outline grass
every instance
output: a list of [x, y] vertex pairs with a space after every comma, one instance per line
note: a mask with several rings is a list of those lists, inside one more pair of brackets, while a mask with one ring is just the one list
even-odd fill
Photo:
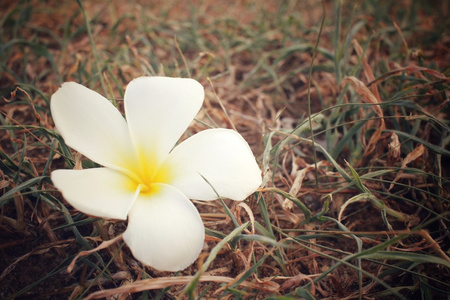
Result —
[[[271, 1], [239, 1], [225, 5], [208, 0], [190, 2], [172, 1], [157, 4], [112, 1], [95, 1], [1, 1], [0, 93], [3, 97], [0, 107], [0, 241], [0, 297], [7, 299], [101, 298], [114, 295], [119, 299], [172, 299], [176, 298], [249, 299], [321, 299], [325, 298], [368, 299], [447, 299], [450, 282], [449, 235], [450, 214], [449, 147], [449, 16], [446, 2], [427, 3], [419, 1], [358, 1], [352, 4], [338, 1]], [[125, 85], [132, 79], [142, 75], [189, 76], [200, 81], [206, 89], [205, 105], [186, 134], [191, 134], [210, 127], [236, 128], [250, 144], [262, 170], [264, 183], [261, 189], [241, 204], [227, 200], [204, 203], [195, 201], [205, 224], [208, 245], [194, 265], [177, 273], [159, 272], [138, 263], [122, 242], [79, 258], [69, 274], [66, 269], [79, 252], [93, 249], [124, 231], [127, 223], [88, 217], [74, 210], [53, 187], [49, 177], [51, 170], [74, 167], [77, 157], [54, 129], [49, 109], [50, 96], [63, 81], [77, 81], [103, 94], [121, 108]], [[83, 168], [93, 167], [92, 162], [82, 159]]]

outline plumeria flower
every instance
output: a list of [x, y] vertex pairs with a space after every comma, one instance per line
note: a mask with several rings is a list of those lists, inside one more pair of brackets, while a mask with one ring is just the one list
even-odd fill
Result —
[[199, 255], [204, 243], [204, 227], [199, 213], [189, 199], [206, 200], [218, 199], [218, 195], [235, 200], [243, 200], [255, 191], [261, 183], [261, 173], [248, 144], [237, 132], [227, 129], [208, 129], [194, 135], [176, 145], [178, 141], [202, 106], [205, 91], [197, 81], [190, 79], [159, 77], [140, 77], [130, 82], [125, 92], [124, 101], [126, 120], [116, 108], [103, 96], [83, 86], [73, 82], [64, 83], [51, 98], [51, 111], [56, 127], [69, 146], [103, 167], [80, 170], [57, 170], [52, 172], [51, 179], [67, 201], [81, 212], [100, 217], [128, 220], [128, 225], [123, 237], [135, 257], [142, 262], [156, 269], [164, 271], [179, 271], [192, 264]]

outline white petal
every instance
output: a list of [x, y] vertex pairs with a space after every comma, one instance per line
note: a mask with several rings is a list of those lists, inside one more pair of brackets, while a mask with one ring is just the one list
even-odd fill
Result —
[[125, 96], [125, 108], [127, 121], [129, 125], [131, 135], [141, 157], [150, 153], [161, 161], [170, 151], [187, 128], [199, 110], [203, 102], [204, 96], [204, 89], [198, 82], [192, 79], [180, 78], [158, 77], [140, 77], [130, 82], [126, 89]]
[[162, 184], [156, 184], [151, 187], [159, 190], [149, 195], [141, 194], [134, 204], [129, 213], [128, 225], [127, 229], [124, 233], [124, 240], [127, 244], [135, 257], [143, 263], [162, 271], [176, 271], [181, 270], [193, 263], [198, 256], [202, 248], [204, 240], [204, 227], [199, 214], [195, 207], [186, 196], [176, 189], [170, 186]]
[[136, 191], [136, 183], [131, 180], [128, 176], [114, 170], [106, 168], [92, 168], [94, 169], [76, 170], [56, 170], [51, 173], [51, 178], [54, 184], [62, 193], [65, 199], [73, 206], [80, 211], [87, 214], [107, 218], [126, 219], [129, 210], [137, 196]]
[[67, 82], [52, 95], [51, 102], [51, 110], [54, 121], [57, 128], [67, 144], [68, 145], [99, 164], [116, 169], [127, 169], [136, 159], [135, 153], [126, 122], [118, 110], [105, 98], [99, 94], [79, 84], [72, 82]]
[[242, 136], [233, 130], [225, 129], [209, 129], [201, 132], [187, 139], [177, 146], [170, 154], [165, 163], [171, 171], [171, 179], [170, 184], [176, 187], [191, 199], [206, 200], [212, 200], [217, 198], [216, 191], [219, 196], [237, 200], [243, 200], [256, 190], [262, 184], [261, 172], [257, 164], [249, 146]]

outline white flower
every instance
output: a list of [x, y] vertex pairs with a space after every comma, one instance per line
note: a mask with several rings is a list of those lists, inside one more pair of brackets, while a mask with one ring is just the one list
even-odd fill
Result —
[[173, 148], [202, 105], [204, 97], [203, 87], [196, 80], [164, 77], [141, 77], [129, 82], [124, 99], [126, 119], [106, 98], [83, 86], [72, 82], [65, 83], [51, 98], [51, 111], [56, 127], [68, 145], [104, 167], [81, 170], [57, 170], [52, 172], [51, 177], [54, 184], [62, 193], [66, 200], [77, 209], [87, 214], [107, 218], [128, 219], [128, 226], [124, 234], [124, 240], [138, 260], [159, 270], [175, 271], [187, 268], [198, 256], [204, 243], [204, 227], [198, 211], [189, 199], [213, 200], [219, 196], [242, 201], [256, 190], [261, 183], [261, 174], [254, 157], [247, 143], [237, 132], [226, 129], [209, 129], [194, 135]]

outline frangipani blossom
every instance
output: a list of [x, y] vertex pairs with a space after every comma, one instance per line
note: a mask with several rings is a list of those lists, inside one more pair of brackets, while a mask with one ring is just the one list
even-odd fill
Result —
[[243, 200], [256, 190], [261, 183], [261, 174], [250, 148], [244, 139], [236, 131], [225, 129], [208, 129], [192, 136], [177, 145], [176, 144], [201, 107], [204, 97], [204, 89], [197, 81], [190, 79], [159, 77], [140, 77], [130, 82], [125, 93], [124, 100], [126, 120], [116, 108], [103, 96], [83, 86], [73, 82], [64, 83], [51, 98], [51, 111], [56, 127], [68, 145], [104, 167], [81, 170], [57, 170], [52, 172], [51, 177], [54, 184], [62, 193], [65, 199], [77, 209], [87, 214], [105, 218], [128, 219], [128, 225], [123, 237], [135, 257], [142, 262], [159, 270], [175, 271], [187, 268], [198, 256], [204, 243], [204, 227], [198, 211], [189, 199], [206, 200], [216, 200], [218, 195], [235, 200]]

